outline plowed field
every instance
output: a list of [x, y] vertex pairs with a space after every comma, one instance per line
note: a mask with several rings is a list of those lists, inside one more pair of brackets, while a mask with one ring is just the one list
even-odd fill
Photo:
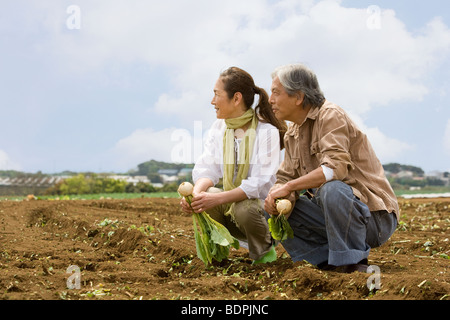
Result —
[[[129, 200], [66, 200], [0, 201], [0, 298], [20, 300], [36, 299], [53, 300], [111, 300], [146, 299], [177, 300], [212, 299], [231, 300], [306, 299], [310, 300], [373, 299], [450, 300], [450, 199], [400, 200], [401, 220], [398, 228], [391, 239], [381, 247], [371, 250], [368, 263], [379, 268], [373, 273], [361, 273], [343, 274], [331, 271], [322, 271], [305, 262], [293, 263], [280, 244], [277, 248], [278, 261], [264, 265], [252, 265], [246, 249], [232, 250], [229, 260], [206, 267], [196, 256], [191, 216], [181, 213], [178, 199], [162, 199], [145, 198]], [[68, 273], [72, 267], [76, 273]]]

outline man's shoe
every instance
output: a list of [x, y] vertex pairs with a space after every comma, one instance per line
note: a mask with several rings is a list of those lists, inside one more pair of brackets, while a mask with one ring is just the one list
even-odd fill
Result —
[[338, 272], [345, 273], [349, 273], [358, 272], [367, 273], [368, 265], [368, 260], [366, 259], [364, 259], [362, 260], [356, 264], [353, 264], [341, 266], [337, 267], [336, 270]]
[[328, 271], [332, 271], [336, 270], [337, 267], [333, 265], [328, 264], [328, 260], [325, 260], [327, 261], [318, 264], [317, 267], [319, 270]]

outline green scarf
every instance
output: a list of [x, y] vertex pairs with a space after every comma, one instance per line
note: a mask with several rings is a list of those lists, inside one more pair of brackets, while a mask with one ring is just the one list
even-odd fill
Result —
[[[225, 122], [227, 126], [223, 139], [223, 157], [224, 163], [223, 186], [225, 191], [234, 189], [240, 185], [243, 179], [246, 179], [248, 174], [252, 152], [256, 136], [256, 129], [258, 122], [258, 118], [252, 108], [249, 108], [241, 117], [230, 119], [226, 119]], [[239, 148], [240, 149], [238, 163], [237, 162], [238, 168], [236, 177], [234, 180], [235, 166], [235, 149], [234, 130], [242, 127], [251, 121], [251, 125], [246, 131]], [[226, 214], [227, 215], [231, 213], [233, 217], [233, 204], [230, 209]]]

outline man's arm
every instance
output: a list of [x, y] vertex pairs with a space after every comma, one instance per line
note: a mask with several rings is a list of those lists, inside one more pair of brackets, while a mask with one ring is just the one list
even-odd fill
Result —
[[275, 200], [281, 198], [288, 198], [295, 192], [307, 189], [320, 187], [324, 183], [327, 181], [322, 167], [318, 167], [318, 168], [309, 173], [305, 175], [287, 182], [283, 184], [278, 184], [271, 189], [268, 196], [265, 201], [265, 211], [272, 215], [277, 215]]
[[271, 191], [270, 193], [275, 199], [279, 198], [283, 198], [289, 196], [292, 192], [304, 190], [312, 188], [316, 188], [321, 186], [326, 180], [322, 167], [318, 167], [318, 168], [309, 173], [305, 175], [295, 179], [287, 182], [276, 189]]

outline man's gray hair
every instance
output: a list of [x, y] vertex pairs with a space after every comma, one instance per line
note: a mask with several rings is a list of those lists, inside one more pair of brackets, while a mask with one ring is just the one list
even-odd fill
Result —
[[288, 95], [292, 96], [296, 94], [300, 91], [305, 95], [303, 106], [308, 105], [312, 107], [320, 107], [325, 101], [325, 97], [321, 90], [315, 73], [305, 66], [301, 64], [290, 64], [276, 68], [272, 73], [272, 79], [278, 77], [282, 85], [288, 94]]

